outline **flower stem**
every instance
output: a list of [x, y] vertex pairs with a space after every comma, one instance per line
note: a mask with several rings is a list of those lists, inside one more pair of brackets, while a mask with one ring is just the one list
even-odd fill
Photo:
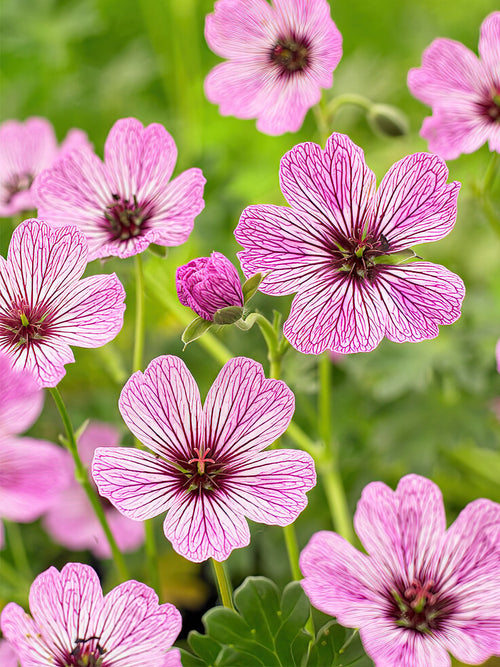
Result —
[[[142, 254], [135, 254], [136, 292], [135, 331], [134, 339], [133, 360], [133, 372], [137, 371], [142, 369], [143, 361], [145, 337], [145, 301], [144, 276], [142, 258]], [[145, 536], [145, 547], [148, 564], [149, 583], [154, 590], [159, 593], [160, 582], [159, 571], [159, 562], [156, 545], [153, 522], [151, 519], [144, 522]], [[136, 438], [134, 438], [135, 443], [139, 448], [144, 449], [142, 443]]]
[[19, 525], [13, 522], [6, 521], [5, 526], [8, 538], [10, 548], [16, 568], [21, 573], [30, 581], [33, 577], [26, 551], [19, 526]]
[[500, 220], [498, 214], [495, 210], [490, 196], [490, 192], [493, 188], [500, 166], [500, 156], [498, 153], [494, 153], [488, 165], [482, 187], [479, 192], [481, 202], [483, 211], [494, 231], [500, 236]]
[[232, 587], [224, 562], [219, 562], [212, 558], [212, 563], [219, 593], [223, 606], [229, 609], [235, 610], [232, 597]]
[[97, 493], [90, 483], [88, 473], [79, 455], [74, 432], [69, 415], [58, 388], [54, 387], [49, 389], [59, 412], [66, 431], [66, 436], [65, 443], [73, 458], [75, 465], [75, 476], [77, 480], [83, 488], [103, 529], [110, 546], [115, 564], [119, 573], [120, 578], [124, 581], [130, 578], [123, 556], [118, 547], [111, 531]]

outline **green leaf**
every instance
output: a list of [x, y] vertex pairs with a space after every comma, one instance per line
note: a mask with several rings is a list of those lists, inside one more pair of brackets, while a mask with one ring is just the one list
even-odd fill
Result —
[[215, 664], [217, 657], [220, 652], [222, 647], [220, 643], [207, 635], [203, 635], [195, 631], [191, 631], [188, 636], [188, 643], [191, 649], [207, 663], [208, 665]]
[[234, 598], [237, 608], [251, 629], [260, 630], [259, 639], [270, 645], [280, 626], [280, 599], [278, 587], [270, 580], [263, 577], [248, 577], [239, 588], [235, 591]]
[[255, 656], [250, 653], [231, 647], [224, 647], [221, 652], [214, 667], [267, 667], [267, 665]]
[[283, 665], [293, 665], [295, 661], [292, 651], [292, 644], [299, 633], [304, 627], [310, 615], [310, 604], [299, 582], [291, 582], [284, 589], [281, 602], [281, 613], [282, 623], [275, 637], [275, 644], [277, 652]]
[[257, 291], [266, 274], [263, 274], [259, 272], [251, 277], [243, 283], [242, 288], [243, 295], [245, 304], [252, 298]]
[[199, 338], [205, 333], [213, 326], [213, 322], [200, 317], [195, 317], [186, 328], [183, 333], [181, 339], [185, 347], [191, 342]]
[[180, 650], [182, 667], [211, 667], [211, 666], [198, 657], [181, 648]]

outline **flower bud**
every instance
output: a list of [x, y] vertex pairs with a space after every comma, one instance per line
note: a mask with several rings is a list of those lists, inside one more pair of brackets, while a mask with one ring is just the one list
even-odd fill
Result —
[[229, 259], [219, 252], [213, 252], [210, 256], [197, 258], [178, 268], [176, 275], [176, 285], [179, 299], [182, 304], [190, 308], [198, 315], [206, 320], [214, 321], [214, 316], [217, 312], [230, 307], [236, 307], [241, 309], [240, 311], [234, 310], [231, 314], [241, 312], [240, 317], [243, 312], [244, 299], [240, 279], [236, 269]]
[[395, 107], [383, 104], [373, 104], [367, 114], [367, 119], [372, 129], [376, 134], [391, 137], [397, 137], [407, 135], [409, 131], [409, 125], [407, 117], [402, 111]]

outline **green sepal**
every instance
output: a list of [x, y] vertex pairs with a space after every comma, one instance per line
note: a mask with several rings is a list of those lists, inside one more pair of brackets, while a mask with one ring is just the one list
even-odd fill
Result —
[[75, 430], [74, 434], [75, 440], [78, 442], [79, 439], [87, 427], [89, 423], [90, 419], [87, 419]]
[[198, 316], [193, 320], [189, 324], [184, 331], [181, 337], [181, 339], [184, 344], [184, 349], [188, 344], [202, 336], [205, 333], [213, 326], [213, 322], [205, 319]]
[[235, 323], [238, 328], [244, 331], [247, 331], [252, 328], [256, 321], [258, 317], [258, 313], [250, 313], [244, 320], [242, 319]]
[[233, 324], [239, 320], [240, 320], [243, 314], [243, 308], [239, 306], [230, 306], [219, 309], [215, 312], [213, 316], [213, 322], [219, 325], [226, 325]]
[[413, 250], [409, 249], [405, 249], [394, 253], [384, 255], [380, 255], [373, 258], [369, 261], [372, 261], [376, 264], [396, 265], [415, 258], [421, 259]]
[[148, 250], [153, 254], [162, 258], [166, 257], [168, 250], [167, 246], [158, 245], [158, 244], [151, 243], [148, 247]]
[[242, 289], [245, 304], [252, 298], [257, 291], [261, 283], [267, 275], [260, 272], [252, 276], [242, 284]]

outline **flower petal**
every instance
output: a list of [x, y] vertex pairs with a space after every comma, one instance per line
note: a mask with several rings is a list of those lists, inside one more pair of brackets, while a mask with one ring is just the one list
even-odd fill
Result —
[[198, 388], [194, 379], [183, 361], [176, 356], [159, 356], [151, 362], [144, 373], [137, 371], [128, 381], [122, 390], [119, 402], [120, 411], [125, 422], [134, 435], [144, 444], [159, 454], [174, 461], [179, 454], [191, 459], [191, 446], [197, 446], [202, 412], [201, 401]]
[[239, 507], [233, 505], [223, 493], [206, 493], [193, 491], [180, 498], [177, 504], [170, 509], [164, 523], [165, 536], [170, 540], [175, 551], [189, 560], [195, 562], [201, 562], [211, 557], [218, 561], [223, 561], [227, 559], [233, 549], [247, 546], [250, 541], [250, 532], [246, 521], [243, 516]]
[[498, 73], [500, 66], [500, 12], [496, 11], [488, 15], [482, 23], [479, 41], [479, 53], [483, 62], [491, 75], [498, 77]]
[[447, 185], [448, 170], [443, 160], [437, 156], [426, 153], [418, 153], [408, 156], [393, 165], [383, 179], [377, 192], [374, 208], [374, 214], [377, 225], [376, 236], [383, 234], [389, 243], [388, 252], [396, 252], [409, 247], [415, 244], [439, 240], [448, 234], [454, 226], [456, 218], [458, 192], [461, 184], [456, 182]]
[[0, 436], [11, 435], [23, 432], [32, 425], [41, 412], [44, 398], [42, 391], [31, 373], [12, 369], [10, 358], [0, 352], [0, 376], [3, 380], [0, 384]]
[[[4, 635], [16, 650], [22, 663], [23, 667], [46, 667], [53, 662], [53, 656], [42, 637], [36, 624], [33, 620], [20, 606], [12, 602], [6, 605], [1, 614], [1, 630]], [[13, 664], [17, 667], [18, 663], [17, 658]]]
[[436, 337], [439, 332], [438, 325], [451, 324], [461, 316], [460, 308], [465, 294], [465, 288], [461, 279], [444, 267], [426, 262], [413, 262], [402, 266], [386, 266], [380, 265], [373, 288], [378, 294], [381, 307], [386, 310], [385, 323], [385, 334], [391, 341], [400, 342], [410, 341], [415, 342]]
[[457, 158], [462, 153], [472, 153], [479, 149], [489, 138], [495, 140], [495, 125], [491, 123], [484, 117], [478, 114], [474, 103], [470, 103], [461, 100], [460, 106], [443, 107], [436, 110], [433, 116], [425, 118], [419, 135], [428, 141], [429, 149], [448, 160]]
[[366, 281], [361, 283], [342, 271], [332, 275], [331, 271], [317, 272], [315, 277], [307, 285], [307, 289], [294, 298], [289, 317], [285, 323], [283, 331], [285, 336], [295, 348], [306, 354], [319, 354], [326, 349], [341, 353], [363, 352], [372, 350], [379, 344], [384, 334], [386, 314], [378, 308], [378, 301], [371, 285]]
[[217, 65], [211, 70], [205, 79], [204, 86], [205, 95], [211, 103], [219, 105], [219, 113], [223, 116], [233, 115], [241, 119], [248, 119], [257, 117], [265, 104], [265, 79], [267, 72], [265, 67], [259, 66], [258, 62], [249, 63], [232, 60]]
[[122, 514], [131, 519], [142, 521], [156, 516], [164, 512], [169, 508], [179, 492], [179, 483], [173, 472], [172, 467], [160, 459], [147, 452], [129, 448], [104, 448], [98, 447], [95, 452], [92, 468], [92, 475], [100, 494], [108, 499]]
[[224, 490], [234, 503], [239, 505], [247, 518], [265, 524], [285, 526], [293, 522], [308, 504], [306, 494], [316, 483], [316, 475], [313, 460], [307, 453], [295, 450], [282, 449], [274, 451], [268, 451], [255, 455], [248, 461], [234, 467], [231, 471], [231, 481]]
[[13, 367], [19, 369], [25, 369], [32, 373], [41, 387], [55, 387], [60, 381], [66, 373], [64, 366], [75, 361], [74, 356], [70, 348], [65, 342], [60, 340], [55, 337], [51, 337], [42, 341], [42, 344], [29, 346], [22, 346], [12, 352], [12, 359]]
[[280, 180], [282, 192], [291, 206], [308, 213], [322, 226], [338, 231], [343, 238], [350, 238], [363, 231], [367, 222], [371, 198], [375, 192], [375, 175], [365, 164], [363, 151], [345, 135], [334, 132], [327, 141], [324, 152], [317, 144], [309, 142], [297, 145], [284, 155], [281, 161], [280, 172]]
[[395, 492], [381, 482], [374, 482], [367, 485], [358, 504], [354, 519], [356, 531], [363, 545], [372, 558], [378, 561], [382, 569], [391, 571], [403, 579], [408, 576], [409, 584], [432, 559], [446, 527], [446, 522], [441, 492], [432, 481], [411, 473], [401, 479]]
[[330, 531], [321, 531], [314, 534], [300, 555], [300, 568], [305, 578], [301, 583], [313, 606], [327, 614], [337, 617], [340, 623], [348, 627], [360, 627], [373, 622], [381, 612], [381, 600], [374, 588], [379, 578], [368, 557], [361, 553], [340, 536]]
[[247, 452], [258, 452], [274, 442], [286, 430], [294, 411], [294, 396], [290, 389], [281, 381], [265, 378], [261, 364], [244, 357], [237, 357], [228, 361], [220, 372], [208, 393], [204, 407], [204, 430], [203, 441], [206, 447], [210, 447], [212, 455], [236, 461]]
[[158, 597], [152, 588], [136, 581], [128, 581], [118, 586], [105, 596], [100, 615], [96, 619], [100, 644], [106, 648], [106, 660], [113, 665], [125, 667], [132, 664], [136, 667], [163, 667], [166, 649], [173, 644], [181, 629], [182, 622], [180, 612], [171, 604], [158, 605]]

